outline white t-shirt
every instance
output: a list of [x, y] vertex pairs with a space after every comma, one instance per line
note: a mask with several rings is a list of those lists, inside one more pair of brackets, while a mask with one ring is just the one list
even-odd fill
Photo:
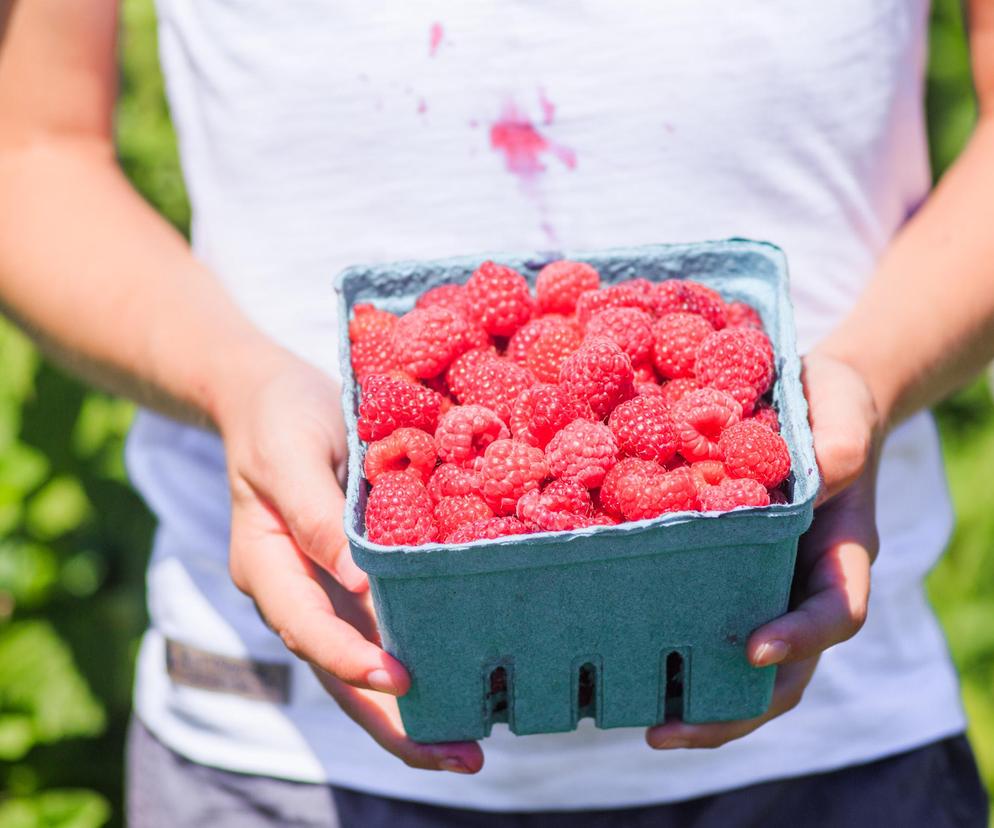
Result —
[[[193, 208], [193, 245], [253, 320], [287, 347], [337, 376], [334, 275], [351, 263], [505, 250], [569, 249], [740, 236], [776, 241], [788, 254], [801, 348], [807, 349], [835, 325], [857, 298], [889, 240], [929, 191], [922, 99], [928, 4], [923, 0], [855, 0], [799, 5], [794, 2], [489, 0], [406, 3], [388, 0], [159, 0], [161, 52]], [[226, 566], [229, 514], [222, 445], [215, 436], [145, 413], [136, 422], [127, 453], [133, 480], [161, 519], [148, 579], [152, 626], [140, 653], [136, 699], [138, 714], [164, 742], [195, 761], [239, 771], [338, 784], [399, 797], [494, 810], [606, 807], [676, 800], [764, 780], [835, 768], [898, 752], [963, 729], [956, 678], [921, 583], [946, 543], [952, 522], [936, 433], [927, 415], [916, 416], [892, 435], [883, 454], [879, 487], [880, 548], [868, 621], [859, 636], [826, 652], [801, 705], [748, 737], [714, 751], [652, 752], [635, 730], [598, 731], [586, 722], [575, 733], [517, 738], [500, 726], [485, 744], [487, 767], [475, 777], [414, 771], [381, 750], [328, 699], [304, 665], [292, 659], [229, 580]], [[291, 664], [290, 703], [274, 704], [176, 684], [165, 673], [165, 637], [209, 652]]]

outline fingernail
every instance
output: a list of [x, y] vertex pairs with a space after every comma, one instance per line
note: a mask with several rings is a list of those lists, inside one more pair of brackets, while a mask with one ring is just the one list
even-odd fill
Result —
[[447, 757], [440, 760], [439, 767], [443, 770], [463, 774], [467, 774], [471, 773], [470, 769], [458, 758]]
[[767, 666], [778, 663], [784, 660], [789, 652], [789, 646], [786, 642], [779, 640], [772, 640], [761, 645], [756, 654], [755, 661], [756, 666]]
[[690, 743], [687, 739], [678, 737], [671, 737], [656, 745], [656, 749], [666, 750], [671, 749], [681, 749], [690, 747]]
[[384, 669], [376, 669], [371, 671], [367, 675], [367, 682], [373, 689], [395, 695], [399, 692], [399, 689], [388, 671]]

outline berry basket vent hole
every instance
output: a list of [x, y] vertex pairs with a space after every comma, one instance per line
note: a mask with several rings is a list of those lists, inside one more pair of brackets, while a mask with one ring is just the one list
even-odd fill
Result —
[[577, 679], [577, 720], [585, 718], [596, 718], [597, 706], [597, 666], [589, 661], [579, 667]]
[[506, 665], [501, 664], [492, 669], [485, 677], [485, 717], [488, 724], [487, 731], [494, 723], [509, 723], [509, 697], [511, 677], [511, 673]]
[[670, 651], [665, 659], [664, 721], [682, 719], [684, 709], [684, 698], [685, 680], [684, 657], [679, 651]]

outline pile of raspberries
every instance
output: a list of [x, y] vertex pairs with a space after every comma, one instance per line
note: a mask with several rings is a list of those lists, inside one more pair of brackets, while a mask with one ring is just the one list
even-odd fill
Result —
[[356, 305], [349, 327], [353, 371], [360, 388], [358, 435], [368, 443], [363, 470], [371, 487], [364, 517], [368, 539], [384, 545], [454, 544], [541, 531], [563, 531], [651, 518], [673, 511], [720, 511], [788, 502], [781, 486], [790, 472], [790, 457], [768, 396], [774, 381], [774, 353], [756, 310], [742, 302], [725, 302], [717, 292], [691, 280], [674, 279], [656, 283], [637, 278], [603, 287], [598, 272], [587, 263], [563, 260], [546, 265], [538, 274], [534, 294], [521, 273], [491, 261], [484, 262], [463, 285], [442, 285], [424, 292], [413, 310], [399, 317], [369, 304]]

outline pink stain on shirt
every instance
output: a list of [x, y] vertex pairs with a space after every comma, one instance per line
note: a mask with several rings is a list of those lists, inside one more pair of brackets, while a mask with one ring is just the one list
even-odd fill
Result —
[[569, 169], [574, 169], [577, 164], [576, 154], [572, 149], [552, 143], [538, 130], [530, 120], [522, 115], [513, 104], [508, 103], [505, 108], [501, 118], [492, 125], [490, 131], [490, 142], [493, 149], [504, 154], [506, 166], [509, 171], [527, 181], [532, 180], [547, 169], [541, 157], [547, 153], [551, 154]]
[[441, 23], [436, 21], [432, 23], [429, 32], [429, 56], [434, 58], [444, 38], [444, 29]]
[[417, 107], [417, 111], [419, 114], [423, 114], [427, 112], [428, 106], [425, 98], [421, 97], [418, 101]]
[[542, 110], [543, 116], [543, 124], [548, 125], [552, 124], [554, 120], [556, 108], [554, 103], [547, 97], [544, 90], [540, 88], [538, 94], [539, 100], [539, 104]]

